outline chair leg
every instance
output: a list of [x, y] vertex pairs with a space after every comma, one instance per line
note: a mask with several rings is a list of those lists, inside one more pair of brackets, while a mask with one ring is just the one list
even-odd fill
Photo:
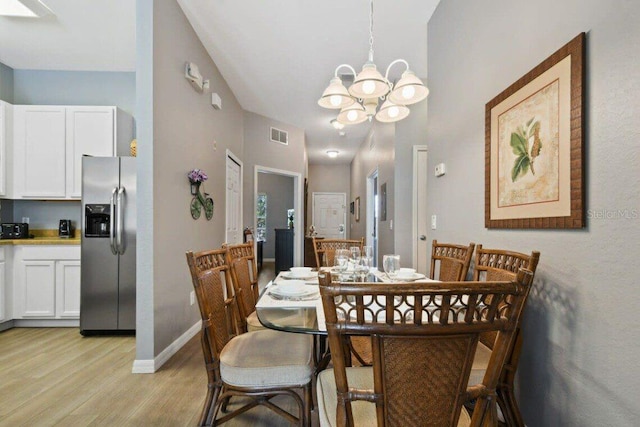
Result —
[[[313, 406], [312, 385], [310, 383], [304, 386], [304, 411], [301, 411], [301, 418], [304, 426], [311, 426], [311, 410]], [[302, 416], [302, 413], [304, 413], [304, 416]]]
[[213, 425], [213, 420], [215, 419], [215, 415], [217, 404], [217, 402], [221, 392], [221, 386], [210, 385], [208, 388], [205, 402], [199, 423], [200, 427]]
[[520, 353], [522, 345], [522, 331], [518, 328], [509, 357], [503, 368], [498, 385], [496, 390], [497, 394], [497, 402], [502, 412], [505, 422], [508, 427], [524, 427], [524, 422], [515, 396], [514, 387], [515, 375], [519, 360]]

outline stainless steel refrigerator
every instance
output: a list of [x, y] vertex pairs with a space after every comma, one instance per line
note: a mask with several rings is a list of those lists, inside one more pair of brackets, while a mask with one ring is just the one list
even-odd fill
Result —
[[82, 162], [82, 210], [81, 281], [80, 331], [82, 335], [104, 333], [135, 332], [136, 280], [136, 162], [134, 157], [96, 157], [84, 156]]

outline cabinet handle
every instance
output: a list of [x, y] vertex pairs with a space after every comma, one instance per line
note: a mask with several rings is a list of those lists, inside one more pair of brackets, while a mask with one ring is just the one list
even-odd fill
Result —
[[110, 201], [110, 226], [109, 235], [111, 252], [117, 256], [118, 252], [116, 245], [115, 233], [116, 223], [116, 211], [115, 207], [116, 201], [116, 194], [118, 189], [117, 187], [112, 190]]

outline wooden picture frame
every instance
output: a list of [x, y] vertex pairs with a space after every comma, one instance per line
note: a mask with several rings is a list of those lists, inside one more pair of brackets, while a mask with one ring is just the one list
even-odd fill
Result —
[[380, 221], [386, 221], [387, 219], [387, 187], [386, 182], [380, 185]]
[[355, 209], [354, 207], [355, 213], [355, 221], [358, 222], [360, 221], [360, 197], [356, 197], [355, 202]]
[[350, 213], [353, 215], [355, 211], [354, 208], [355, 210], [355, 202], [352, 201], [350, 204]]
[[584, 203], [584, 147], [585, 33], [581, 33], [489, 102], [485, 108], [485, 228], [549, 229], [581, 228], [585, 226]]

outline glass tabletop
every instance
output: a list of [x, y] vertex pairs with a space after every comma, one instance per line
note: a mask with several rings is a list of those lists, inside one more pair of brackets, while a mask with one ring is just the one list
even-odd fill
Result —
[[[318, 324], [317, 311], [321, 306], [321, 302], [319, 294], [315, 300], [311, 301], [305, 301], [305, 304], [300, 304], [299, 301], [291, 300], [289, 305], [285, 300], [279, 301], [279, 306], [260, 307], [260, 299], [268, 297], [269, 286], [267, 286], [261, 295], [256, 308], [256, 313], [260, 322], [267, 328], [289, 332], [294, 332], [321, 335], [327, 335], [326, 330], [321, 330]], [[348, 282], [384, 282], [378, 275], [371, 273], [366, 274], [365, 276], [359, 275], [355, 277], [350, 273], [346, 273], [338, 275], [332, 272], [335, 281]], [[282, 272], [272, 283], [281, 280]]]

